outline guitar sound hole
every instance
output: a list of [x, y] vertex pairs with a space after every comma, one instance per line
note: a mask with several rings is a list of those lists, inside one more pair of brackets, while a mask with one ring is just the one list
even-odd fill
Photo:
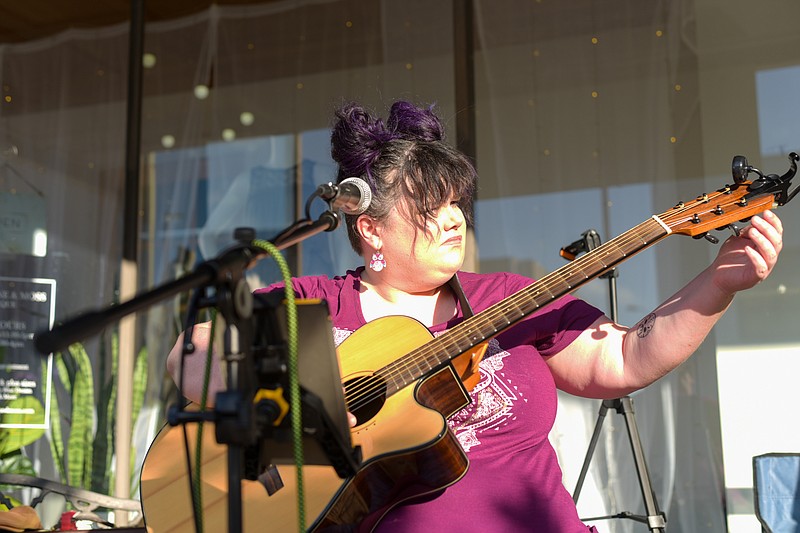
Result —
[[380, 411], [384, 404], [386, 399], [386, 384], [384, 380], [374, 376], [364, 376], [351, 380], [349, 380], [344, 383], [348, 409], [357, 419], [357, 426], [365, 423], [373, 418]]

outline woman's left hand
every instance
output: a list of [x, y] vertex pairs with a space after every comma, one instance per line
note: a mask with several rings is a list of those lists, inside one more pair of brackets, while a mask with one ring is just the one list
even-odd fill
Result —
[[720, 290], [731, 295], [739, 291], [750, 288], [768, 277], [776, 263], [782, 247], [783, 228], [780, 219], [772, 211], [766, 211], [751, 218], [749, 226], [742, 230], [739, 236], [733, 236], [726, 240], [713, 264], [713, 281]]

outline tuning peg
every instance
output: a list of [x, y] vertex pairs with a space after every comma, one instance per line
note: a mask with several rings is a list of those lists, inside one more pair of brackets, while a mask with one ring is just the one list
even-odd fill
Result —
[[[739, 236], [741, 231], [740, 227], [735, 224], [736, 223], [732, 223], [716, 228], [716, 231], [723, 231], [727, 229], [731, 230], [731, 231], [735, 236]], [[744, 222], [745, 220], [741, 221]]]
[[704, 239], [713, 244], [717, 244], [719, 243], [719, 239], [713, 235], [712, 235], [708, 233], [704, 233], [697, 235], [693, 236], [694, 239]]

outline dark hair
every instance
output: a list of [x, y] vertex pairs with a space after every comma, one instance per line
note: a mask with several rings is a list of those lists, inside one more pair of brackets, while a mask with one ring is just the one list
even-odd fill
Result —
[[[365, 213], [378, 220], [384, 219], [400, 197], [408, 200], [413, 223], [420, 230], [425, 232], [426, 222], [434, 219], [439, 209], [452, 198], [456, 198], [468, 225], [472, 226], [472, 204], [477, 177], [474, 165], [465, 155], [444, 142], [444, 127], [433, 111], [433, 106], [421, 108], [403, 100], [393, 103], [386, 123], [373, 116], [361, 106], [353, 103], [345, 105], [336, 112], [331, 139], [331, 155], [338, 164], [337, 182], [350, 177], [360, 177], [368, 183], [373, 193], [372, 201]], [[361, 254], [361, 241], [355, 226], [358, 216], [346, 215], [346, 225], [351, 244], [356, 253]]]

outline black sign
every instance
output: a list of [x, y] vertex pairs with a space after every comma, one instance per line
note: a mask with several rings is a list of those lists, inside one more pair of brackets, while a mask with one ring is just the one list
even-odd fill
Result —
[[[52, 279], [31, 279], [0, 277], [0, 427], [31, 428], [46, 428], [49, 422], [50, 394], [52, 379], [52, 354], [46, 357], [41, 356], [34, 348], [33, 339], [35, 332], [52, 328], [54, 315], [56, 281]], [[27, 401], [34, 398], [39, 402]]]

